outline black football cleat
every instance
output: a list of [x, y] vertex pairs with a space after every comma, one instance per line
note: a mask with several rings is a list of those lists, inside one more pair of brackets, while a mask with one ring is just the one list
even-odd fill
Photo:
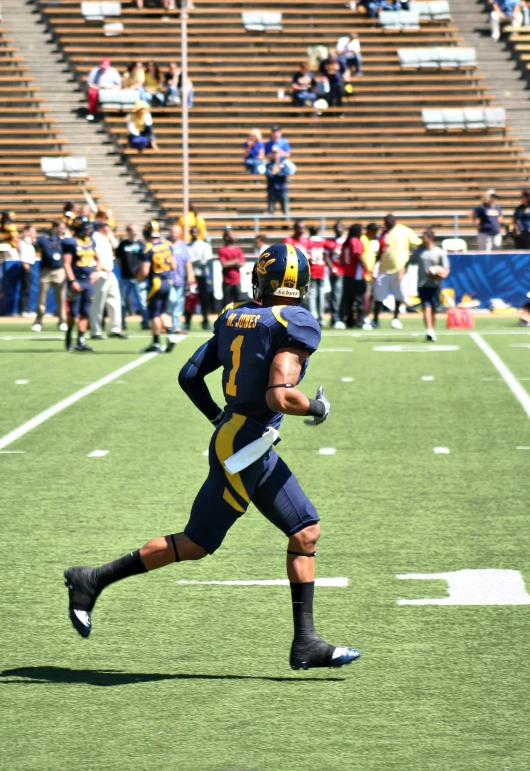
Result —
[[140, 350], [140, 353], [162, 353], [164, 352], [162, 346], [158, 343], [154, 343], [154, 341], [151, 345], [145, 348]]
[[311, 638], [306, 638], [300, 641], [293, 641], [290, 656], [290, 665], [293, 670], [328, 667], [341, 667], [350, 663], [360, 658], [360, 652], [354, 648], [340, 647], [335, 647], [327, 643], [323, 640], [315, 633]]
[[94, 350], [93, 348], [85, 343], [78, 343], [75, 347], [73, 351], [86, 353], [87, 352], [93, 352]]
[[95, 576], [95, 569], [87, 567], [74, 567], [67, 569], [64, 573], [65, 585], [68, 589], [69, 597], [69, 617], [75, 629], [82, 637], [86, 638], [90, 635], [91, 627], [91, 613], [100, 592], [96, 585]]

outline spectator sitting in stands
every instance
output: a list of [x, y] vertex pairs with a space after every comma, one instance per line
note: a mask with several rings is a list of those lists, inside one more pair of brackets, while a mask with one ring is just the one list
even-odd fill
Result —
[[284, 215], [288, 216], [289, 203], [288, 190], [288, 182], [289, 172], [286, 161], [283, 157], [280, 149], [273, 152], [273, 156], [267, 165], [266, 170], [267, 181], [268, 211], [269, 214], [274, 214], [276, 201], [280, 203]]
[[127, 69], [122, 78], [122, 88], [129, 90], [135, 89], [142, 93], [145, 79], [145, 72], [143, 64], [141, 61], [137, 61], [128, 65]]
[[88, 218], [90, 222], [94, 222], [95, 218], [95, 212], [88, 203], [84, 203], [76, 207], [76, 211], [80, 212], [76, 216], [84, 217]]
[[316, 83], [314, 75], [310, 72], [307, 63], [301, 63], [298, 71], [293, 75], [292, 82], [292, 101], [295, 106], [312, 106], [316, 98]]
[[500, 28], [501, 22], [511, 22], [514, 28], [519, 28], [522, 24], [523, 17], [519, 0], [495, 0], [493, 3], [493, 9], [490, 15], [490, 21], [491, 37], [497, 41], [500, 37]]
[[520, 4], [521, 6], [521, 10], [523, 17], [523, 26], [530, 26], [530, 0], [521, 0]]
[[353, 33], [349, 33], [349, 34], [340, 38], [337, 43], [336, 49], [339, 59], [343, 63], [346, 68], [351, 70], [353, 64], [355, 71], [356, 76], [362, 76], [362, 65], [361, 46], [357, 34]]
[[[164, 75], [165, 93], [166, 105], [180, 105], [182, 96], [182, 75], [181, 70], [177, 67], [176, 63], [170, 63], [168, 70]], [[193, 106], [194, 89], [192, 81], [188, 77], [188, 107], [190, 110]]]
[[151, 148], [156, 151], [159, 150], [153, 130], [153, 120], [147, 104], [140, 99], [136, 104], [131, 114], [126, 118], [129, 135], [129, 145], [140, 152], [147, 148]]
[[160, 106], [164, 104], [165, 98], [163, 87], [162, 78], [158, 65], [153, 61], [149, 61], [146, 66], [144, 84], [142, 94], [142, 100], [146, 102], [150, 106], [154, 103]]
[[271, 133], [270, 138], [265, 144], [265, 155], [268, 160], [272, 160], [276, 151], [280, 151], [282, 160], [284, 161], [289, 175], [294, 175], [296, 171], [296, 165], [290, 160], [291, 150], [290, 142], [282, 136], [282, 129], [277, 125], [271, 126]]
[[262, 140], [261, 130], [257, 129], [252, 129], [249, 133], [248, 138], [244, 144], [245, 155], [244, 160], [244, 165], [251, 174], [264, 174], [266, 170], [265, 159], [265, 146]]
[[521, 204], [515, 209], [513, 217], [513, 227], [516, 246], [520, 249], [530, 249], [530, 189], [524, 189], [521, 194]]
[[329, 55], [326, 59], [322, 60], [319, 66], [319, 73], [327, 78], [329, 85], [329, 91], [324, 97], [330, 106], [336, 105], [341, 108], [342, 104], [342, 98], [344, 86], [344, 82], [349, 80], [350, 75], [349, 70], [339, 59], [337, 55], [334, 51], [330, 51]]
[[105, 57], [102, 60], [99, 66], [92, 69], [89, 74], [87, 82], [88, 88], [88, 109], [87, 120], [91, 121], [95, 120], [98, 112], [99, 92], [101, 89], [110, 90], [116, 90], [121, 89], [122, 85], [121, 77], [116, 69], [112, 67], [110, 59]]

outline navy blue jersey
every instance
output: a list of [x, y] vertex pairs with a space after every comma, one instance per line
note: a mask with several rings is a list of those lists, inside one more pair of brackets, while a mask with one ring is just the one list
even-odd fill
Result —
[[162, 279], [170, 279], [170, 275], [173, 267], [173, 255], [170, 242], [165, 240], [159, 240], [155, 242], [147, 242], [141, 255], [141, 261], [146, 262], [150, 264], [150, 269], [149, 278], [151, 282], [154, 277]]
[[[320, 327], [312, 315], [305, 309], [299, 306], [280, 306], [264, 307], [252, 300], [244, 303], [230, 305], [225, 308], [214, 325], [214, 338], [208, 345], [216, 345], [218, 360], [223, 369], [222, 382], [227, 406], [226, 411], [247, 416], [260, 423], [278, 427], [284, 414], [271, 411], [265, 402], [272, 360], [278, 351], [285, 348], [294, 348], [312, 353], [317, 350], [321, 337]], [[308, 364], [305, 360], [300, 379], [304, 376]]]
[[92, 237], [88, 236], [83, 238], [68, 238], [63, 240], [62, 245], [62, 254], [72, 254], [72, 268], [75, 278], [85, 278], [91, 274], [96, 266], [96, 244]]

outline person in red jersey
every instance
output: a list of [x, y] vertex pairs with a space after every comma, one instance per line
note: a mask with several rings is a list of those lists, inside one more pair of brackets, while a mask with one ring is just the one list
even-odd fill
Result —
[[232, 302], [239, 302], [241, 293], [241, 278], [240, 269], [245, 263], [245, 258], [242, 249], [235, 245], [236, 238], [230, 229], [224, 231], [223, 240], [224, 246], [219, 249], [218, 254], [221, 263], [223, 274], [223, 305], [225, 306]]
[[309, 258], [311, 274], [311, 278], [309, 292], [309, 311], [322, 327], [324, 322], [323, 317], [325, 305], [325, 282], [327, 263], [326, 254], [333, 250], [336, 246], [336, 242], [325, 238], [320, 235], [316, 226], [309, 226]]
[[283, 244], [290, 244], [296, 248], [300, 249], [305, 255], [309, 259], [310, 240], [303, 220], [296, 220], [293, 229], [293, 235], [288, 237], [283, 240]]
[[353, 224], [349, 230], [348, 237], [342, 247], [341, 260], [344, 272], [343, 285], [343, 311], [346, 316], [346, 324], [347, 328], [362, 327], [364, 314], [364, 300], [367, 286], [365, 277], [370, 273], [364, 257], [365, 247], [361, 240], [362, 228], [360, 224]]

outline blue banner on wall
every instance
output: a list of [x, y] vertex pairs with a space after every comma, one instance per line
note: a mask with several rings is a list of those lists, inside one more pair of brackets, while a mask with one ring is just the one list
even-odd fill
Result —
[[468, 294], [480, 301], [482, 307], [488, 307], [491, 298], [498, 298], [515, 307], [520, 307], [525, 301], [526, 295], [530, 290], [530, 252], [523, 252], [463, 253], [449, 255], [451, 270], [449, 277], [444, 281], [444, 288], [454, 288], [458, 303], [463, 294]]

